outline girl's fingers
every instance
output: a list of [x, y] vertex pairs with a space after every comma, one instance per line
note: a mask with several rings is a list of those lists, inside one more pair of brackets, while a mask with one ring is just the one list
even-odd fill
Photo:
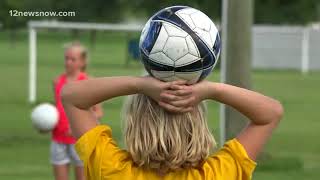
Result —
[[173, 86], [174, 85], [184, 85], [188, 82], [185, 80], [176, 80], [178, 81], [173, 81], [171, 85]]
[[160, 106], [171, 112], [180, 112], [182, 108], [180, 108], [176, 107], [164, 102], [160, 101], [159, 104]]
[[184, 80], [177, 80], [179, 81], [164, 82], [162, 83], [164, 83], [163, 88], [164, 89], [171, 89], [172, 86], [179, 86], [184, 85], [188, 82]]
[[161, 97], [161, 101], [168, 104], [172, 105], [172, 106], [184, 108], [187, 107], [192, 106], [194, 105], [195, 97], [193, 96], [177, 96], [169, 94], [162, 94]]
[[171, 84], [170, 89], [175, 90], [180, 90], [185, 89], [188, 87], [185, 85], [183, 85]]
[[164, 82], [163, 87], [162, 88], [166, 90], [166, 89], [170, 89], [172, 85], [172, 82]]
[[[160, 94], [160, 99], [166, 102], [177, 101], [188, 99], [191, 97], [192, 97], [192, 93], [186, 92], [181, 92], [179, 93], [171, 91], [166, 91]], [[175, 94], [180, 94], [178, 95]]]
[[175, 81], [173, 82], [172, 83], [170, 89], [176, 90], [185, 89], [190, 89], [191, 87], [187, 85], [187, 81]]
[[180, 90], [166, 90], [165, 93], [171, 94], [177, 96], [188, 96], [192, 94], [192, 90], [190, 89], [182, 89]]
[[181, 97], [168, 93], [162, 93], [160, 96], [162, 100], [166, 101], [166, 102], [170, 101], [174, 101], [183, 99], [183, 97]]
[[191, 107], [184, 108], [180, 107], [176, 107], [167, 103], [160, 101], [159, 104], [160, 106], [171, 112], [180, 113], [184, 113], [192, 111], [194, 109]]
[[181, 100], [172, 101], [168, 102], [170, 104], [177, 107], [188, 107], [193, 105], [194, 97], [192, 96]]
[[189, 89], [182, 89], [184, 90], [179, 90], [175, 91], [175, 92], [177, 96], [185, 96], [193, 94], [191, 93], [193, 92]]

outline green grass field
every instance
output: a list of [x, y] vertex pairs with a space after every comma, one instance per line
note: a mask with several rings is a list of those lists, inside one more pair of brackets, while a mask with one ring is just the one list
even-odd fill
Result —
[[[320, 72], [312, 72], [307, 75], [303, 76], [297, 71], [273, 71], [266, 70], [252, 72], [253, 85], [255, 90], [278, 99], [283, 103], [285, 110], [285, 115], [279, 127], [266, 147], [266, 160], [260, 163], [253, 179], [260, 180], [302, 180], [318, 180], [320, 173], [320, 145], [319, 136], [320, 122], [319, 118], [320, 86]], [[27, 103], [28, 57], [28, 44], [26, 31], [19, 33], [15, 44], [10, 43], [7, 32], [0, 32], [0, 82], [1, 86], [0, 105], [1, 122], [0, 129], [0, 179], [25, 180], [30, 179], [34, 180], [53, 179], [49, 158], [49, 151], [50, 135], [40, 135], [32, 129], [30, 122], [30, 112], [33, 106]], [[142, 71], [141, 65], [133, 61], [129, 67], [125, 67], [126, 47], [126, 35], [117, 33], [102, 33], [98, 34], [97, 42], [94, 48], [90, 46], [88, 33], [80, 33], [81, 41], [88, 45], [91, 53], [89, 71], [90, 75], [99, 76], [122, 75], [139, 75]], [[63, 44], [72, 41], [70, 33], [62, 32], [44, 32], [39, 33], [38, 40], [38, 102], [44, 102], [53, 101], [53, 94], [51, 84], [53, 78], [63, 71]], [[121, 129], [119, 116], [122, 104], [123, 98], [117, 98], [103, 104], [105, 115], [102, 121], [110, 125], [113, 129], [113, 135], [122, 147]], [[210, 126], [217, 138], [219, 133], [218, 104], [210, 101], [209, 106]], [[219, 71], [215, 71], [209, 78], [214, 81], [219, 81]]]

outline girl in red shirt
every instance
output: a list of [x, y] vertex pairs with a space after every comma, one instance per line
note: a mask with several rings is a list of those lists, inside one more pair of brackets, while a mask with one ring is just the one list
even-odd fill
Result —
[[[58, 123], [52, 132], [52, 141], [50, 149], [51, 153], [51, 162], [53, 166], [54, 174], [56, 180], [64, 180], [68, 179], [68, 168], [70, 163], [73, 163], [75, 166], [75, 176], [77, 180], [81, 180], [84, 179], [83, 167], [82, 163], [77, 154], [74, 148], [75, 141], [77, 140], [73, 137], [69, 122], [63, 107], [60, 96], [62, 88], [69, 82], [76, 81], [84, 80], [89, 78], [85, 72], [87, 61], [87, 50], [79, 43], [73, 43], [67, 47], [66, 47], [64, 55], [65, 63], [65, 72], [60, 75], [54, 80], [53, 84], [54, 88], [55, 98], [56, 107], [59, 113], [59, 119]], [[102, 109], [100, 105], [94, 105], [91, 109], [94, 113], [98, 119], [103, 115]]]

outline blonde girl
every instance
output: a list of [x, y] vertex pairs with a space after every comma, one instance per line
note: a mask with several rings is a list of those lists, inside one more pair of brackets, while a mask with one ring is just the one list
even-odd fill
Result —
[[[256, 92], [225, 84], [205, 81], [192, 85], [186, 85], [185, 81], [163, 82], [150, 77], [124, 77], [108, 77], [96, 78], [79, 82], [71, 83], [64, 88], [62, 94], [63, 104], [71, 122], [71, 126], [77, 140], [76, 149], [84, 163], [85, 176], [88, 180], [105, 179], [131, 179], [146, 180], [163, 179], [167, 180], [198, 179], [227, 180], [250, 180], [256, 164], [255, 160], [282, 117], [283, 111], [281, 104], [273, 99]], [[207, 125], [206, 109], [203, 100], [213, 100], [231, 106], [249, 118], [250, 122], [246, 128], [233, 139], [229, 140], [223, 147], [212, 154], [212, 150], [217, 147]], [[125, 136], [126, 150], [119, 148], [113, 138], [111, 128], [107, 125], [100, 125], [89, 108], [93, 105], [112, 98], [126, 95], [130, 95], [124, 107]]]

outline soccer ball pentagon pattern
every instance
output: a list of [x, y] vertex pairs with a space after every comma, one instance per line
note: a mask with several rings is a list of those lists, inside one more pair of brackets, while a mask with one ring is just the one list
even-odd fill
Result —
[[151, 17], [146, 24], [142, 31], [140, 39], [139, 46], [143, 64], [150, 75], [163, 81], [187, 80], [188, 84], [193, 84], [200, 81], [210, 74], [217, 62], [220, 53], [221, 43], [219, 32], [215, 25], [208, 16], [196, 9], [185, 6], [173, 6], [161, 10]]

